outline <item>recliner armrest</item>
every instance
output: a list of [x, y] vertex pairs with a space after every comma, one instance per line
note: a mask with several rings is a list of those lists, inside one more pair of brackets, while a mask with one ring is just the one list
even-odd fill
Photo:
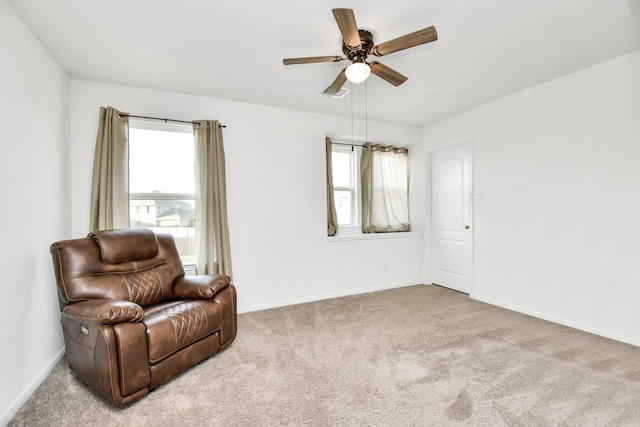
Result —
[[138, 322], [142, 320], [144, 316], [144, 312], [141, 306], [132, 302], [121, 300], [98, 299], [96, 300], [83, 301], [65, 306], [62, 311], [63, 316], [70, 317], [78, 320], [100, 325], [111, 325], [126, 322]]
[[225, 275], [197, 275], [195, 276], [186, 276], [182, 277], [176, 281], [173, 291], [173, 297], [176, 299], [211, 299], [221, 290], [227, 287], [230, 283], [230, 277]]

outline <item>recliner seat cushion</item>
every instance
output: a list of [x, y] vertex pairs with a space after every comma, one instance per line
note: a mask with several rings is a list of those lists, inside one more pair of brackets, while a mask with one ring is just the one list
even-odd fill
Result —
[[162, 303], [145, 309], [144, 319], [141, 321], [146, 325], [149, 356], [149, 363], [154, 364], [159, 362], [185, 347], [219, 330], [221, 323], [221, 315], [219, 303], [203, 300], [191, 300], [189, 301], [178, 301]]

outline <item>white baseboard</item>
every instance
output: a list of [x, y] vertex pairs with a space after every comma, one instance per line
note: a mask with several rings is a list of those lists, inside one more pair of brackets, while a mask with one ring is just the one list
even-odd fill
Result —
[[609, 332], [587, 326], [561, 318], [544, 313], [522, 307], [476, 294], [474, 294], [469, 296], [476, 300], [524, 314], [534, 317], [549, 321], [565, 326], [621, 342], [640, 347], [640, 341], [626, 337], [610, 333]]
[[340, 292], [318, 295], [310, 297], [297, 298], [279, 301], [274, 303], [253, 305], [252, 306], [238, 307], [238, 313], [243, 313], [263, 310], [311, 302], [360, 294], [385, 290], [398, 288], [417, 285], [422, 285], [421, 281], [385, 285], [374, 287], [358, 289], [344, 292]]
[[65, 349], [64, 346], [44, 368], [40, 373], [17, 398], [0, 417], [0, 426], [6, 426], [24, 404], [28, 400], [38, 387], [51, 372], [57, 363], [61, 360], [65, 353]]

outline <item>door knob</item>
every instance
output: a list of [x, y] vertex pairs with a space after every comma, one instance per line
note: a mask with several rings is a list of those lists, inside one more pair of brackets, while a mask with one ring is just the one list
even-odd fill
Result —
[[465, 225], [464, 227], [465, 229], [469, 229], [471, 227], [469, 225]]

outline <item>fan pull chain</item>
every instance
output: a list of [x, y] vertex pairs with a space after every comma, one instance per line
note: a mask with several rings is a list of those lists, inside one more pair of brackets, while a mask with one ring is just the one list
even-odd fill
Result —
[[365, 144], [369, 143], [368, 142], [368, 89], [367, 80], [365, 80]]
[[351, 118], [351, 142], [353, 147], [354, 139], [354, 122], [353, 103], [353, 93], [354, 95], [353, 88], [353, 84], [354, 83], [350, 82], [350, 98]]

